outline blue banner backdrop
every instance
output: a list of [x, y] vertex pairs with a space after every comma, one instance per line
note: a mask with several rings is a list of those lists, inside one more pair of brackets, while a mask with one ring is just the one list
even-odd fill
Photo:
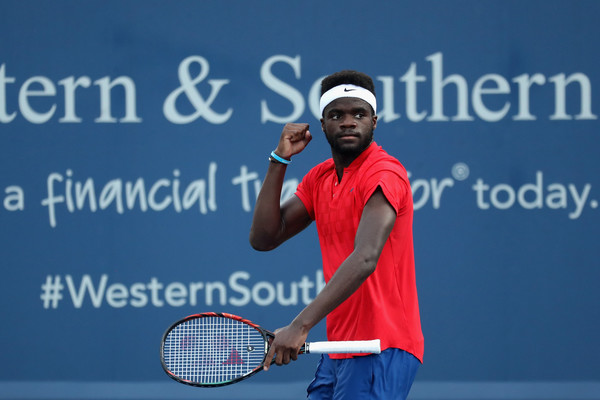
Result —
[[[0, 284], [1, 342], [0, 399], [99, 399], [220, 398], [302, 398], [317, 361], [310, 356], [231, 387], [209, 391], [178, 385], [163, 374], [157, 354], [162, 332], [176, 319], [200, 311], [229, 311], [273, 329], [287, 324], [323, 287], [319, 249], [314, 226], [270, 254], [252, 251], [247, 240], [253, 206], [272, 151], [285, 122], [309, 122], [315, 139], [289, 168], [283, 196], [290, 196], [308, 168], [330, 156], [317, 119], [318, 87], [321, 77], [341, 69], [359, 69], [374, 77], [380, 106], [376, 141], [400, 159], [410, 172], [415, 206], [414, 222], [418, 286], [426, 345], [425, 359], [410, 397], [433, 399], [600, 399], [600, 311], [599, 124], [600, 56], [595, 43], [600, 36], [598, 1], [402, 1], [396, 2], [318, 1], [5, 1], [0, 4], [0, 214], [3, 274]], [[321, 323], [309, 338], [321, 341], [326, 335]]]

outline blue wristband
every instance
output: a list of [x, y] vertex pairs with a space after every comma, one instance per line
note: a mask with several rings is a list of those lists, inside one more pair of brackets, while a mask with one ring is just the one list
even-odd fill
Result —
[[278, 156], [273, 150], [270, 155], [274, 160], [278, 162], [286, 165], [291, 163], [291, 160], [288, 160]]

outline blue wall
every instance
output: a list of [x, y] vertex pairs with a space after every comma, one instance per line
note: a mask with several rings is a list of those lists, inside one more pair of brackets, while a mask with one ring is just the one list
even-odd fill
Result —
[[[286, 324], [322, 286], [318, 244], [314, 226], [270, 254], [252, 251], [247, 239], [255, 196], [284, 122], [309, 122], [315, 139], [287, 170], [286, 193], [291, 193], [306, 170], [330, 155], [316, 116], [318, 83], [323, 76], [343, 68], [359, 69], [375, 77], [380, 107], [376, 141], [402, 161], [411, 174], [416, 212], [414, 223], [418, 286], [427, 352], [411, 398], [600, 399], [600, 293], [599, 124], [600, 56], [597, 50], [599, 3], [595, 1], [418, 1], [366, 3], [352, 0], [343, 2], [207, 1], [7, 1], [0, 4], [0, 204], [2, 278], [0, 282], [1, 342], [0, 399], [238, 398], [241, 391], [260, 398], [299, 398], [311, 377], [316, 359], [306, 356], [294, 365], [265, 372], [240, 385], [209, 391], [177, 385], [163, 373], [158, 358], [159, 337], [171, 322], [199, 311], [229, 311], [273, 329]], [[309, 336], [315, 341], [325, 337], [321, 324]]]

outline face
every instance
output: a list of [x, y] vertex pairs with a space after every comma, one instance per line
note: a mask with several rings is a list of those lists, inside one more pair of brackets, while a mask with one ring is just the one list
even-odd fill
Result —
[[372, 107], [362, 99], [348, 97], [336, 99], [324, 109], [323, 117], [321, 120], [322, 128], [331, 147], [333, 153], [343, 157], [355, 158], [367, 148], [373, 139], [373, 132], [376, 127], [377, 116], [373, 115]]

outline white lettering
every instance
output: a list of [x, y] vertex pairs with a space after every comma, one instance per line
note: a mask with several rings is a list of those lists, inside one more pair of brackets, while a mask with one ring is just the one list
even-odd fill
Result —
[[[168, 95], [163, 105], [163, 113], [170, 122], [177, 124], [187, 124], [192, 122], [201, 117], [214, 124], [222, 124], [226, 122], [230, 119], [233, 112], [232, 107], [223, 113], [216, 113], [211, 107], [222, 88], [229, 83], [229, 80], [223, 79], [209, 79], [208, 82], [211, 87], [211, 91], [207, 99], [203, 98], [196, 87], [196, 85], [204, 80], [209, 74], [210, 65], [206, 59], [200, 56], [189, 56], [180, 63], [178, 70], [178, 77], [180, 82], [180, 86]], [[188, 101], [195, 111], [187, 115], [181, 114], [177, 108], [177, 100], [181, 95], [185, 95]], [[190, 68], [192, 64], [198, 64], [200, 68], [199, 73], [196, 77], [192, 77]]]
[[126, 306], [129, 295], [128, 291], [124, 284], [116, 283], [111, 285], [110, 285], [106, 291], [106, 300], [109, 305], [114, 308], [121, 308]]
[[[19, 92], [19, 105], [22, 115], [30, 122], [37, 124], [41, 124], [47, 122], [53, 115], [56, 109], [56, 104], [53, 104], [47, 112], [40, 113], [34, 110], [29, 101], [30, 97], [48, 97], [56, 95], [56, 88], [52, 82], [48, 78], [40, 76], [30, 78], [24, 82]], [[30, 89], [31, 85], [41, 85], [41, 90]]]
[[[427, 204], [431, 195], [432, 205], [435, 210], [436, 209], [440, 208], [442, 195], [445, 188], [449, 188], [454, 186], [454, 180], [450, 178], [443, 178], [438, 182], [437, 178], [431, 178], [430, 180], [418, 179], [411, 181], [411, 189], [413, 197], [413, 206], [414, 210], [419, 210]], [[411, 173], [408, 171], [408, 177], [411, 178]]]
[[6, 196], [4, 198], [3, 204], [5, 209], [9, 211], [23, 211], [25, 207], [24, 198], [24, 192], [22, 188], [18, 186], [9, 186], [5, 188], [5, 192]]
[[132, 299], [130, 302], [131, 306], [138, 308], [145, 307], [148, 303], [148, 297], [145, 291], [145, 285], [142, 283], [134, 283], [131, 287], [130, 291]]
[[421, 121], [427, 116], [427, 111], [417, 112], [417, 82], [426, 82], [427, 78], [424, 76], [417, 75], [416, 67], [416, 63], [411, 63], [408, 71], [399, 79], [406, 84], [406, 113], [409, 120], [415, 122]]
[[[255, 303], [261, 306], [266, 306], [271, 305], [275, 301], [276, 297], [276, 291], [274, 287], [270, 282], [264, 281], [260, 281], [253, 286], [252, 291], [252, 297]], [[266, 297], [261, 297], [261, 291], [266, 292]]]
[[582, 190], [581, 194], [578, 193], [576, 188], [574, 184], [569, 184], [568, 187], [571, 195], [576, 206], [576, 210], [568, 215], [570, 219], [576, 219], [580, 216], [589, 194], [591, 188], [591, 184], [586, 184]]
[[[299, 293], [300, 288], [302, 303], [307, 306], [325, 285], [322, 271], [317, 270], [314, 281], [303, 275], [299, 281], [279, 282], [260, 281], [249, 285], [251, 275], [245, 271], [237, 271], [231, 274], [227, 281], [195, 282], [186, 283], [180, 282], [172, 282], [165, 285], [155, 277], [151, 277], [148, 283], [136, 282], [129, 285], [122, 282], [109, 283], [109, 278], [108, 274], [102, 274], [98, 282], [94, 282], [90, 275], [83, 275], [79, 283], [75, 283], [71, 275], [65, 275], [66, 285], [74, 307], [83, 308], [86, 299], [89, 298], [93, 307], [98, 308], [102, 307], [105, 300], [107, 306], [113, 308], [122, 308], [128, 306], [139, 308], [150, 306], [155, 307], [162, 307], [166, 305], [171, 307], [194, 306], [198, 304], [199, 292], [204, 289], [204, 305], [209, 306], [216, 304], [223, 306], [229, 305], [239, 307], [246, 306], [251, 303], [264, 307], [276, 304], [280, 306], [297, 306], [300, 300]], [[56, 276], [57, 282], [60, 282], [60, 277]]]
[[382, 94], [380, 97], [380, 101], [384, 106], [377, 111], [378, 119], [380, 121], [390, 122], [400, 118], [400, 114], [395, 112], [394, 107], [394, 77], [390, 76], [385, 76], [381, 77], [377, 77], [377, 80], [381, 81], [383, 85], [383, 89]]
[[[136, 90], [134, 81], [130, 77], [121, 76], [112, 80], [108, 77], [103, 77], [94, 81], [94, 85], [98, 86], [100, 90], [99, 102], [100, 116], [93, 121], [99, 123], [139, 123], [143, 120], [136, 114]], [[29, 122], [36, 124], [42, 124], [48, 122], [55, 114], [57, 107], [56, 97], [57, 93], [56, 85], [48, 78], [44, 76], [34, 76], [25, 80], [18, 90], [18, 108], [24, 118]], [[70, 76], [56, 82], [64, 88], [64, 115], [58, 121], [62, 123], [81, 123], [82, 119], [76, 113], [77, 100], [76, 93], [77, 89], [87, 89], [92, 85], [91, 78], [84, 76], [79, 77]], [[8, 112], [7, 91], [7, 84], [16, 84], [16, 78], [6, 75], [6, 64], [1, 64], [0, 69], [0, 123], [11, 123], [17, 115], [17, 111]], [[122, 87], [125, 106], [125, 116], [118, 121], [112, 115], [112, 103], [113, 89], [117, 86]], [[44, 97], [53, 99], [45, 102], [40, 98]]]
[[456, 86], [457, 98], [457, 114], [451, 119], [454, 121], [472, 121], [473, 117], [468, 114], [468, 90], [467, 83], [464, 77], [458, 74], [450, 75], [444, 78], [443, 75], [443, 54], [439, 52], [425, 58], [432, 63], [432, 115], [427, 119], [430, 121], [446, 121], [449, 119], [444, 115], [443, 108], [443, 91], [444, 87], [451, 83]]
[[91, 84], [91, 79], [86, 76], [76, 79], [72, 76], [57, 82], [64, 87], [65, 95], [65, 115], [58, 121], [62, 123], [78, 123], [82, 121], [82, 118], [77, 117], [75, 108], [76, 104], [75, 92], [78, 87], [88, 88]]
[[229, 279], [229, 284], [233, 291], [242, 295], [241, 298], [237, 298], [231, 297], [228, 302], [234, 306], [244, 306], [250, 303], [251, 299], [251, 291], [245, 286], [237, 282], [241, 279], [245, 281], [249, 280], [250, 274], [243, 271], [239, 271], [232, 274]]
[[486, 210], [493, 208], [501, 210], [507, 210], [517, 205], [526, 210], [543, 209], [544, 205], [550, 209], [566, 209], [571, 203], [574, 208], [568, 215], [569, 219], [579, 219], [586, 205], [596, 209], [598, 205], [597, 200], [589, 200], [592, 185], [586, 182], [580, 191], [575, 184], [552, 183], [546, 186], [544, 184], [544, 175], [543, 171], [536, 171], [534, 183], [526, 183], [518, 187], [514, 187], [506, 183], [500, 183], [493, 185], [485, 183], [480, 177], [472, 187], [476, 194], [476, 204], [479, 209]]
[[580, 91], [580, 113], [574, 117], [577, 119], [597, 119], [596, 115], [591, 112], [591, 84], [589, 79], [584, 73], [574, 73], [567, 78], [564, 73], [560, 73], [548, 79], [555, 84], [555, 110], [554, 114], [550, 116], [550, 120], [567, 120], [572, 119], [572, 116], [568, 115], [566, 111], [566, 87], [573, 82], [579, 83]]
[[530, 89], [533, 84], [541, 85], [545, 84], [546, 80], [542, 74], [537, 73], [530, 77], [528, 74], [523, 74], [513, 78], [513, 82], [517, 82], [519, 89], [518, 93], [519, 103], [518, 115], [513, 116], [513, 120], [521, 121], [536, 120], [536, 117], [530, 113]]
[[[478, 79], [474, 85], [472, 93], [472, 100], [473, 108], [477, 115], [482, 119], [489, 122], [495, 122], [503, 119], [508, 112], [511, 104], [507, 101], [499, 111], [493, 111], [486, 107], [482, 99], [482, 95], [501, 94], [506, 94], [510, 93], [510, 86], [504, 77], [497, 74], [487, 74]], [[495, 86], [491, 88], [489, 87], [484, 87], [487, 82], [493, 82]]]
[[79, 285], [79, 289], [76, 289], [71, 275], [66, 275], [65, 278], [71, 299], [75, 308], [81, 308], [86, 294], [89, 294], [92, 304], [96, 308], [101, 307], [108, 280], [108, 275], [104, 274], [101, 277], [100, 282], [97, 288], [94, 285], [89, 275], [84, 275], [81, 280]]
[[[55, 227], [57, 222], [56, 217], [57, 205], [64, 203], [68, 212], [72, 213], [83, 210], [87, 201], [90, 211], [105, 210], [114, 205], [114, 209], [119, 214], [123, 214], [126, 210], [133, 210], [138, 205], [140, 211], [145, 212], [149, 208], [157, 212], [163, 211], [170, 207], [177, 213], [191, 209], [197, 203], [201, 214], [217, 211], [216, 194], [216, 175], [217, 167], [216, 163], [210, 162], [208, 170], [208, 185], [205, 179], [198, 179], [190, 182], [186, 187], [179, 178], [181, 174], [178, 169], [173, 170], [173, 179], [161, 178], [152, 184], [147, 192], [144, 180], [139, 178], [133, 182], [129, 181], [125, 182], [121, 179], [112, 179], [103, 185], [97, 197], [93, 178], [88, 178], [83, 181], [73, 181], [73, 171], [69, 168], [65, 173], [66, 178], [60, 173], [53, 172], [48, 176], [46, 186], [47, 196], [40, 204], [48, 208], [49, 222], [51, 226]], [[4, 199], [5, 208], [18, 209], [24, 207], [22, 200], [19, 200], [19, 194], [15, 187], [9, 187], [14, 193]], [[60, 182], [64, 182], [64, 186], [60, 187]]]
[[187, 301], [188, 294], [187, 287], [183, 283], [179, 282], [174, 282], [166, 286], [165, 293], [165, 300], [168, 305], [175, 307], [180, 307], [185, 305]]
[[303, 114], [305, 107], [305, 103], [302, 94], [292, 86], [286, 83], [275, 76], [272, 71], [273, 65], [277, 63], [285, 63], [292, 67], [296, 80], [301, 77], [300, 55], [293, 58], [281, 55], [277, 55], [269, 58], [263, 63], [260, 72], [261, 79], [266, 86], [273, 91], [291, 102], [293, 107], [292, 112], [286, 116], [278, 116], [271, 112], [267, 104], [267, 100], [261, 100], [261, 122], [264, 123], [268, 122], [283, 123], [296, 120]]
[[[551, 83], [553, 87], [554, 109], [545, 111], [551, 121], [576, 120], [597, 120], [592, 106], [592, 82], [584, 72], [559, 72], [547, 78], [544, 74], [523, 72], [511, 78], [489, 72], [480, 76], [465, 76], [459, 73], [444, 75], [444, 53], [436, 52], [424, 58], [430, 65], [430, 74], [418, 74], [416, 62], [410, 62], [405, 72], [398, 79], [404, 86], [405, 117], [412, 122], [474, 121], [475, 117], [488, 122], [497, 122], [508, 117], [512, 106], [509, 100], [512, 91], [509, 81], [515, 85], [518, 104], [511, 118], [515, 121], [530, 121], [539, 118], [529, 109], [535, 101], [532, 95], [545, 96], [549, 94], [532, 89]], [[137, 114], [136, 83], [128, 76], [91, 78], [87, 76], [68, 76], [55, 82], [45, 76], [39, 75], [26, 78], [22, 83], [8, 74], [6, 64], [0, 65], [0, 123], [11, 123], [20, 112], [26, 121], [36, 124], [45, 124], [54, 117], [61, 101], [64, 107], [64, 115], [57, 120], [61, 123], [82, 123], [84, 119], [77, 114], [78, 94], [95, 86], [99, 91], [98, 100], [99, 114], [93, 121], [97, 123], [140, 123], [143, 119]], [[220, 114], [212, 109], [223, 88], [229, 83], [229, 79], [208, 79], [210, 63], [202, 56], [189, 56], [181, 62], [178, 69], [179, 86], [167, 96], [163, 105], [163, 113], [167, 120], [175, 124], [188, 124], [201, 117], [213, 124], [223, 124], [231, 119], [233, 107]], [[306, 104], [303, 93], [283, 78], [280, 66], [291, 68], [293, 78], [299, 80], [302, 75], [301, 56], [272, 55], [265, 60], [260, 68], [260, 77], [265, 87], [281, 97], [270, 104], [265, 98], [261, 99], [261, 122], [287, 123], [295, 121], [303, 115]], [[375, 77], [381, 86], [379, 90], [379, 122], [388, 123], [401, 119], [401, 115], [396, 109], [397, 86], [393, 75], [383, 75]], [[318, 103], [320, 95], [320, 77], [312, 83], [307, 97], [310, 110], [318, 119]], [[419, 90], [431, 90], [431, 103], [429, 109], [419, 102]], [[122, 96], [124, 106], [121, 117], [116, 116], [113, 107], [115, 96]], [[211, 89], [205, 99], [196, 86], [203, 81], [207, 82]], [[10, 101], [9, 90], [15, 83], [18, 96], [16, 108]], [[176, 107], [183, 101], [188, 103], [189, 114], [181, 113]], [[445, 109], [446, 104], [456, 104], [456, 112], [450, 117]], [[57, 98], [57, 84], [64, 89], [64, 99]], [[286, 101], [292, 105], [289, 112], [284, 111]], [[455, 93], [455, 100], [447, 101], [451, 93]], [[579, 89], [578, 99], [570, 94]], [[468, 83], [471, 79], [474, 83], [471, 89]], [[469, 100], [471, 101], [473, 114], [471, 116]], [[579, 107], [573, 111], [567, 107]]]
[[135, 84], [131, 78], [123, 76], [111, 81], [109, 77], [105, 77], [97, 80], [93, 83], [100, 87], [100, 116], [94, 120], [95, 122], [102, 123], [113, 123], [117, 121], [116, 118], [112, 117], [111, 96], [111, 92], [114, 87], [118, 85], [123, 86], [125, 97], [125, 116], [118, 122], [131, 123], [138, 123], [143, 120], [136, 115], [136, 91]]
[[11, 83], [15, 83], [15, 77], [6, 77], [5, 67], [5, 63], [0, 66], [0, 123], [10, 123], [16, 117], [17, 113], [13, 112], [9, 114], [7, 111], [7, 104], [6, 100], [7, 96], [6, 91], [6, 84]]

